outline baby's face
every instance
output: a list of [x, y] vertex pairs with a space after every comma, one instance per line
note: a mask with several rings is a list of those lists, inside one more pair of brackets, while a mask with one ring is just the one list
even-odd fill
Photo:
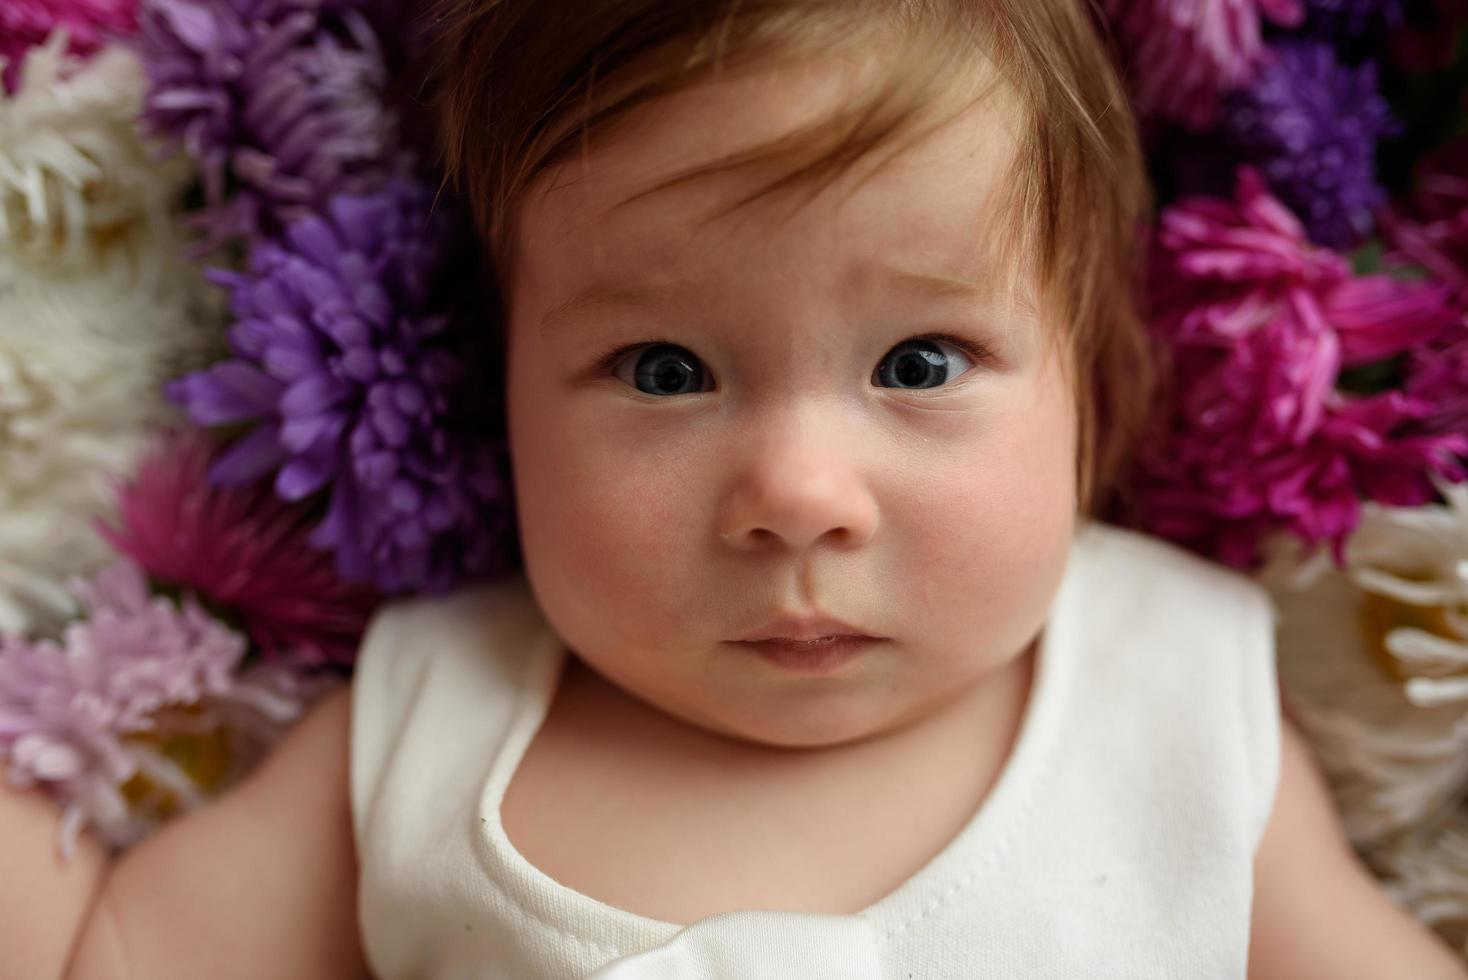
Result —
[[[526, 573], [543, 612], [569, 649], [614, 685], [680, 719], [740, 739], [790, 748], [832, 745], [896, 729], [935, 711], [1024, 652], [1042, 624], [1063, 570], [1075, 519], [1076, 414], [1054, 330], [1032, 310], [1006, 302], [1006, 278], [984, 255], [995, 234], [1001, 175], [1016, 147], [1010, 114], [988, 101], [929, 137], [844, 200], [845, 178], [793, 216], [789, 199], [699, 224], [706, 211], [758, 185], [768, 174], [730, 173], [613, 207], [660, 176], [772, 137], [834, 104], [846, 70], [814, 67], [721, 80], [641, 110], [630, 126], [537, 184], [524, 208], [509, 316], [508, 422]], [[829, 674], [787, 673], [734, 642], [783, 615], [827, 614], [883, 640]], [[977, 355], [932, 334], [947, 334], [990, 351]], [[605, 369], [598, 360], [624, 349]]]

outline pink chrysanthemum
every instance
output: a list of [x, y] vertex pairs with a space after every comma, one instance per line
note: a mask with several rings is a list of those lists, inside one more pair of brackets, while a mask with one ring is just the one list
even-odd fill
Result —
[[1378, 276], [1353, 277], [1345, 258], [1309, 243], [1299, 221], [1267, 192], [1257, 171], [1240, 168], [1236, 201], [1190, 198], [1163, 212], [1153, 253], [1149, 324], [1168, 357], [1175, 396], [1157, 440], [1143, 452], [1135, 490], [1138, 522], [1146, 529], [1238, 567], [1257, 565], [1261, 536], [1283, 527], [1310, 543], [1328, 540], [1337, 551], [1358, 521], [1360, 497], [1398, 505], [1418, 505], [1433, 498], [1432, 472], [1457, 482], [1466, 476], [1455, 455], [1468, 453], [1468, 436], [1406, 434], [1433, 406], [1397, 390], [1357, 399], [1335, 389], [1341, 368], [1379, 361], [1437, 337], [1452, 324], [1439, 287]]
[[73, 54], [88, 55], [98, 49], [109, 35], [128, 35], [136, 30], [138, 0], [5, 0], [0, 5], [0, 57], [8, 63], [0, 79], [6, 91], [13, 91], [21, 57], [28, 48], [42, 44], [56, 28], [66, 29], [70, 42], [69, 49]]
[[1139, 116], [1176, 121], [1201, 131], [1212, 122], [1219, 93], [1244, 86], [1252, 81], [1265, 53], [1261, 38], [1261, 17], [1286, 28], [1301, 25], [1306, 12], [1301, 0], [1103, 0], [1102, 6], [1117, 37], [1128, 70], [1133, 100]]
[[20, 787], [43, 785], [64, 804], [59, 843], [63, 854], [71, 855], [77, 834], [88, 826], [113, 847], [128, 847], [177, 810], [194, 808], [249, 769], [326, 688], [326, 681], [299, 676], [279, 665], [264, 664], [241, 673], [246, 639], [217, 621], [189, 596], [180, 602], [149, 594], [143, 570], [124, 560], [89, 580], [72, 582], [88, 615], [67, 628], [60, 642], [0, 635], [0, 749], [9, 782]]
[[114, 546], [166, 586], [190, 590], [247, 633], [267, 660], [280, 660], [299, 666], [352, 663], [361, 634], [378, 598], [373, 590], [339, 580], [330, 555], [309, 545], [313, 516], [275, 496], [268, 482], [235, 489], [215, 488], [206, 477], [217, 450], [207, 435], [192, 431], [164, 437], [140, 463], [134, 480], [118, 490], [118, 526], [99, 525], [99, 530]]

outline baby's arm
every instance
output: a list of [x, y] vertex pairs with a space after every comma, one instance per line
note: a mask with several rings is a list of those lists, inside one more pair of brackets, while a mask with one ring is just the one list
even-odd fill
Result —
[[326, 696], [243, 782], [217, 800], [168, 824], [118, 857], [101, 888], [67, 976], [71, 980], [146, 980], [308, 977], [318, 980], [366, 977], [356, 921], [356, 863], [348, 796], [349, 688], [343, 687]]
[[106, 849], [99, 840], [88, 834], [79, 835], [72, 858], [64, 862], [57, 853], [56, 844], [60, 812], [55, 803], [38, 788], [20, 790], [4, 785], [4, 766], [0, 764], [0, 965], [0, 976], [44, 980], [59, 978], [107, 865]]
[[1389, 980], [1394, 977], [1421, 980], [1466, 980], [1468, 968], [1442, 941], [1392, 901], [1352, 851], [1326, 785], [1301, 734], [1284, 721], [1280, 780], [1274, 808], [1255, 858], [1255, 887], [1248, 980]]

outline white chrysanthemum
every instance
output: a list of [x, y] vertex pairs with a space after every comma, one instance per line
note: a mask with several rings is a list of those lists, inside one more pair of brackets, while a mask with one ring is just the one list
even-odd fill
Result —
[[1468, 707], [1468, 486], [1438, 484], [1449, 505], [1380, 511], [1355, 537], [1351, 578], [1364, 592], [1374, 597], [1375, 620], [1384, 633], [1383, 647], [1405, 679], [1407, 700], [1422, 707], [1456, 703], [1461, 711]]
[[109, 559], [109, 547], [89, 526], [93, 517], [108, 511], [108, 476], [126, 474], [150, 427], [157, 423], [161, 407], [132, 363], [108, 368], [87, 349], [68, 341], [23, 351], [0, 340], [0, 631], [49, 632], [76, 610], [63, 584], [72, 574], [97, 568]]
[[140, 238], [130, 251], [155, 274], [148, 275], [115, 265], [105, 270], [86, 268], [45, 274], [8, 263], [0, 252], [0, 343], [16, 349], [36, 349], [42, 358], [48, 349], [65, 348], [87, 365], [116, 363], [119, 358], [160, 384], [224, 354], [227, 293], [205, 281], [202, 269], [186, 257], [175, 238]]
[[146, 289], [113, 276], [75, 276], [60, 280], [33, 277], [0, 282], [0, 631], [51, 634], [77, 610], [63, 584], [72, 576], [95, 571], [114, 556], [92, 527], [95, 517], [113, 515], [112, 479], [129, 477], [148, 436], [164, 423], [183, 420], [161, 395], [163, 382], [200, 367], [219, 354], [223, 339], [219, 299], [192, 266], [177, 258], [159, 265], [173, 270], [159, 289]]
[[1454, 807], [1468, 783], [1468, 620], [1464, 616], [1468, 590], [1468, 493], [1461, 487], [1443, 486], [1449, 505], [1394, 509], [1366, 504], [1361, 523], [1346, 544], [1346, 568], [1338, 570], [1324, 553], [1303, 560], [1293, 545], [1282, 542], [1261, 577], [1275, 595], [1280, 614], [1278, 637], [1281, 684], [1329, 778], [1352, 842], [1365, 854]]
[[0, 630], [51, 635], [77, 610], [64, 584], [71, 576], [92, 573], [113, 556], [92, 527], [94, 518], [112, 515], [111, 479], [128, 477], [149, 433], [179, 417], [162, 397], [163, 382], [198, 369], [223, 352], [225, 297], [185, 255], [179, 221], [180, 194], [194, 174], [181, 153], [161, 163], [136, 128], [147, 79], [134, 52], [120, 47], [105, 48], [85, 62], [66, 55], [61, 32], [27, 54], [16, 93], [0, 97]]
[[147, 81], [136, 53], [118, 46], [108, 46], [86, 61], [65, 54], [65, 32], [57, 31], [44, 46], [30, 49], [22, 66], [19, 85], [13, 95], [0, 94], [0, 262], [16, 262], [38, 271], [119, 268], [126, 274], [156, 278], [162, 271], [145, 263], [161, 254], [152, 239], [173, 237], [173, 212], [181, 193], [192, 178], [192, 166], [181, 152], [160, 161], [157, 149], [143, 140], [137, 125]]

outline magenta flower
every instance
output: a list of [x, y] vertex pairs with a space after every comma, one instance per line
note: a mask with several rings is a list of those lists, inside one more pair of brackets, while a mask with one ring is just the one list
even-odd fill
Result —
[[1414, 0], [1406, 5], [1404, 23], [1391, 34], [1389, 46], [1393, 65], [1407, 72], [1420, 73], [1440, 71], [1450, 68], [1460, 48], [1468, 22], [1468, 0]]
[[1235, 566], [1249, 568], [1259, 561], [1261, 536], [1284, 527], [1311, 544], [1328, 540], [1337, 553], [1358, 521], [1360, 498], [1413, 506], [1433, 499], [1430, 473], [1456, 481], [1466, 476], [1455, 455], [1468, 453], [1468, 436], [1410, 434], [1411, 427], [1432, 412], [1430, 403], [1398, 391], [1357, 399], [1335, 389], [1341, 368], [1381, 360], [1434, 339], [1452, 324], [1438, 287], [1380, 276], [1352, 277], [1345, 258], [1308, 242], [1300, 222], [1266, 190], [1258, 171], [1241, 167], [1235, 200], [1189, 198], [1163, 212], [1155, 242], [1149, 316], [1151, 329], [1168, 357], [1176, 396], [1156, 441], [1142, 454], [1135, 491], [1137, 521], [1148, 530]]
[[20, 61], [26, 49], [42, 44], [57, 28], [67, 30], [70, 53], [84, 56], [93, 53], [110, 36], [129, 35], [136, 30], [137, 0], [5, 0], [0, 5], [0, 55], [7, 63], [2, 77], [4, 91], [14, 92]]
[[165, 436], [140, 463], [134, 480], [118, 490], [118, 526], [99, 524], [101, 534], [168, 588], [192, 591], [244, 631], [267, 659], [298, 665], [350, 664], [378, 596], [371, 589], [339, 580], [330, 554], [308, 544], [314, 520], [303, 508], [280, 501], [267, 482], [231, 489], [213, 487], [206, 474], [218, 453], [208, 436], [196, 431]]
[[1468, 135], [1458, 137], [1419, 162], [1413, 192], [1382, 215], [1383, 230], [1394, 251], [1388, 257], [1398, 263], [1419, 266], [1452, 289], [1455, 302], [1460, 309], [1468, 310]]
[[1422, 431], [1432, 433], [1468, 433], [1468, 328], [1458, 327], [1442, 340], [1412, 352], [1408, 360], [1406, 388], [1407, 393], [1431, 406], [1430, 411], [1418, 424]]
[[1414, 350], [1407, 361], [1406, 392], [1433, 405], [1431, 413], [1420, 425], [1427, 432], [1468, 432], [1468, 136], [1462, 136], [1420, 161], [1414, 193], [1385, 212], [1381, 218], [1392, 250], [1387, 256], [1388, 263], [1419, 267], [1450, 290], [1452, 309], [1457, 315], [1457, 325], [1432, 343]]
[[196, 807], [248, 770], [327, 687], [327, 678], [309, 680], [269, 663], [241, 672], [245, 638], [214, 619], [189, 595], [180, 600], [150, 595], [142, 570], [124, 560], [89, 580], [72, 583], [88, 615], [69, 626], [60, 642], [0, 635], [0, 754], [12, 786], [44, 786], [64, 803], [59, 845], [69, 855], [78, 832], [90, 825], [113, 847], [124, 847], [138, 840], [174, 811]]
[[1127, 66], [1134, 104], [1140, 116], [1178, 122], [1198, 131], [1207, 128], [1213, 121], [1218, 95], [1246, 85], [1252, 81], [1265, 55], [1260, 29], [1263, 19], [1284, 27], [1300, 26], [1306, 13], [1302, 0], [1103, 0], [1102, 6], [1116, 34]]

